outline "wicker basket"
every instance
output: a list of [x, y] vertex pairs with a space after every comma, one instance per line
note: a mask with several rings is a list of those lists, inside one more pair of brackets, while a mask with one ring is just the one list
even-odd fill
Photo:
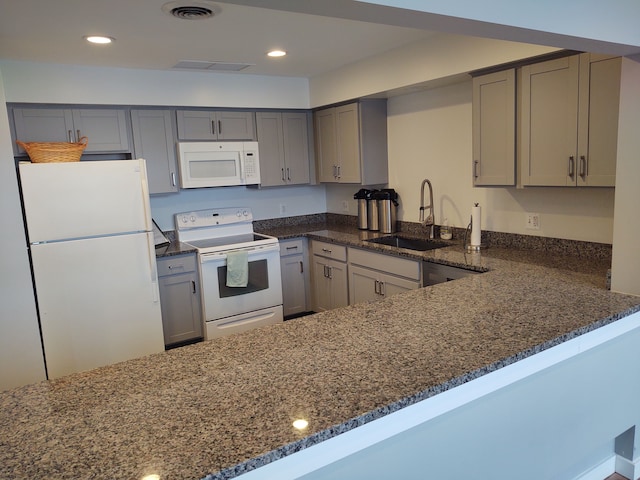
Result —
[[88, 143], [87, 137], [81, 137], [77, 143], [61, 142], [31, 142], [25, 143], [18, 140], [16, 143], [26, 151], [33, 163], [75, 162], [79, 160]]

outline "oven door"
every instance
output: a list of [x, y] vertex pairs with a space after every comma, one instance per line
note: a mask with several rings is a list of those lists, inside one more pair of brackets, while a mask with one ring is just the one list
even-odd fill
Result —
[[282, 292], [280, 267], [279, 244], [250, 247], [241, 249], [248, 251], [248, 283], [246, 287], [226, 287], [227, 268], [225, 252], [207, 253], [200, 253], [201, 290], [205, 320], [210, 321], [267, 308], [282, 305]]

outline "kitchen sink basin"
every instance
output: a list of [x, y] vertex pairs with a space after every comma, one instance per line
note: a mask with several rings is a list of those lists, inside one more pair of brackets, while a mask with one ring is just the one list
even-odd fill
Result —
[[425, 251], [450, 246], [450, 244], [436, 240], [422, 239], [398, 236], [399, 235], [391, 235], [389, 236], [380, 237], [364, 240], [368, 242], [408, 249], [419, 251]]

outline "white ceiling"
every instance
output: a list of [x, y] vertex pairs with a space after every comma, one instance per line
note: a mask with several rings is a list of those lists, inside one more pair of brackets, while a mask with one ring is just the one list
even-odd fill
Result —
[[[184, 60], [256, 64], [245, 69], [241, 73], [304, 77], [312, 77], [354, 62], [431, 36], [432, 32], [424, 30], [224, 3], [215, 2], [221, 9], [220, 14], [210, 19], [188, 20], [178, 19], [163, 12], [161, 7], [170, 0], [0, 0], [0, 59], [5, 59], [66, 64], [167, 70]], [[117, 40], [110, 46], [93, 46], [84, 41], [82, 37], [91, 34], [114, 36]], [[288, 51], [286, 58], [268, 59], [265, 53], [274, 47]]]

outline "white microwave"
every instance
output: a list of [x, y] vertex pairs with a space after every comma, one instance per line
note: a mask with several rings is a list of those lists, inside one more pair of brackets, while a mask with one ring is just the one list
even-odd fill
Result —
[[260, 175], [258, 142], [178, 142], [178, 149], [180, 172], [180, 188], [194, 188], [228, 186], [260, 184]]

